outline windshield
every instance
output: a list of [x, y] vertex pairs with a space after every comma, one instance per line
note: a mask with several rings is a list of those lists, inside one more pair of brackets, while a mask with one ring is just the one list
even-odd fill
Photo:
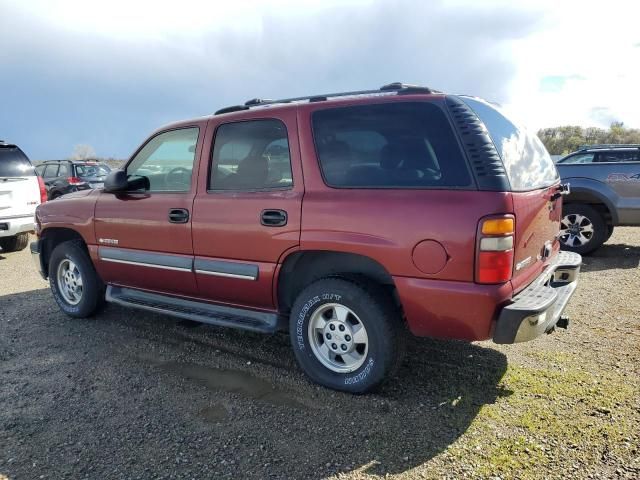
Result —
[[12, 146], [2, 146], [0, 149], [0, 177], [15, 177], [34, 176], [35, 172], [34, 168], [26, 156], [18, 147]]
[[110, 173], [110, 168], [106, 165], [101, 164], [99, 165], [76, 165], [76, 171], [78, 177], [84, 177], [105, 176]]

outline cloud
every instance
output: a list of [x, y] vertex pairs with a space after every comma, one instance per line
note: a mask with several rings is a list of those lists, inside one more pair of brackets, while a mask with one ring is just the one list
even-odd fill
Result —
[[[449, 6], [440, 2], [375, 2], [365, 7], [359, 2], [312, 8], [310, 13], [265, 10], [251, 20], [249, 29], [240, 28], [237, 16], [229, 16], [235, 23], [199, 26], [197, 30], [156, 35], [129, 35], [126, 31], [111, 35], [95, 26], [95, 32], [79, 23], [83, 19], [73, 17], [73, 28], [8, 4], [0, 18], [0, 89], [3, 105], [0, 115], [0, 136], [21, 144], [34, 159], [68, 157], [76, 143], [91, 144], [99, 155], [125, 157], [157, 126], [173, 120], [208, 114], [219, 108], [255, 97], [273, 98], [376, 87], [395, 80], [428, 85], [448, 91], [474, 94], [504, 103], [509, 97], [509, 81], [516, 69], [509, 46], [540, 27], [539, 11], [504, 6], [491, 8]], [[194, 15], [186, 8], [175, 15]]]
[[606, 107], [593, 107], [590, 111], [589, 115], [592, 120], [597, 123], [595, 124], [608, 126], [615, 122], [620, 120], [616, 115], [610, 108]]

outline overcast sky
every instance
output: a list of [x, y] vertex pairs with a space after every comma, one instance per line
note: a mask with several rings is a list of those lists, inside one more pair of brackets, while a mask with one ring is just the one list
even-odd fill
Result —
[[473, 94], [501, 104], [519, 120], [533, 128], [570, 124], [604, 126], [615, 120], [640, 128], [640, 1], [580, 1], [478, 1], [274, 0], [270, 1], [148, 0], [0, 0], [0, 138], [19, 144], [35, 160], [68, 157], [76, 144], [91, 144], [99, 156], [127, 158], [152, 130], [170, 121], [209, 114], [217, 109], [256, 97], [275, 98], [336, 91], [376, 88], [393, 81], [422, 84], [449, 92]]

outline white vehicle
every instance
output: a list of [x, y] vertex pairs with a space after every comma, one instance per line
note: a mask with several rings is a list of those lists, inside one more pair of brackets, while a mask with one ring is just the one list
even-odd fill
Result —
[[41, 177], [37, 176], [34, 168], [28, 158], [19, 147], [0, 141], [0, 247], [3, 252], [7, 252], [23, 250], [28, 245], [28, 234], [34, 230], [34, 218], [36, 206], [47, 200], [46, 189]]

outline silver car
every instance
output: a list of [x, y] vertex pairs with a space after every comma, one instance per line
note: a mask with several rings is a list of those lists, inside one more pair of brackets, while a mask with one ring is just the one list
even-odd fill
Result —
[[599, 248], [611, 235], [615, 226], [640, 226], [640, 144], [628, 145], [595, 145], [585, 146], [559, 160], [556, 165], [564, 183], [570, 183], [570, 193], [564, 200], [560, 239], [564, 249], [583, 254], [587, 254]]

